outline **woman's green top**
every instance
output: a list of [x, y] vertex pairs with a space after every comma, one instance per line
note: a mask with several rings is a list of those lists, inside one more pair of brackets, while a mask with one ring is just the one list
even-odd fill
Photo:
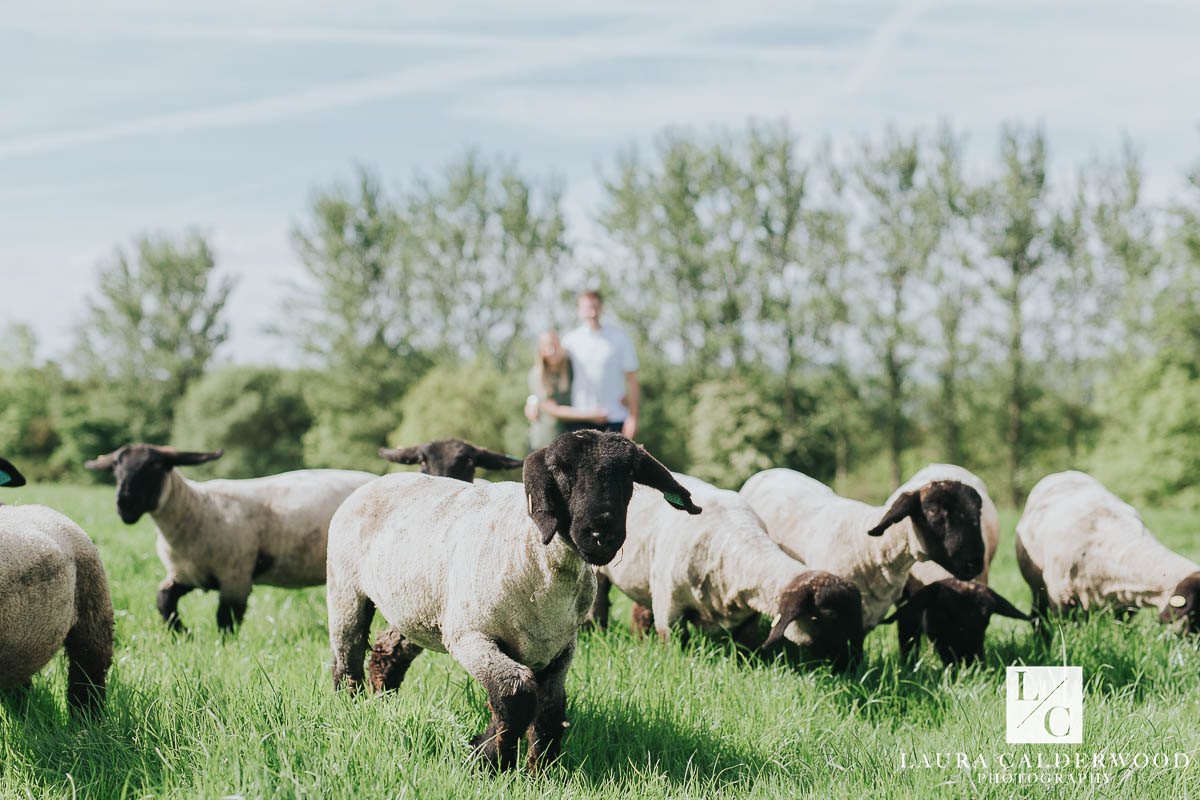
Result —
[[[566, 431], [566, 423], [544, 411], [539, 412], [538, 418], [530, 423], [529, 442], [531, 451], [545, 446]], [[569, 406], [571, 402], [571, 369], [569, 361], [566, 366], [568, 379], [548, 396], [539, 377], [537, 366], [531, 368], [528, 377], [529, 392], [541, 401], [549, 399], [560, 405]]]

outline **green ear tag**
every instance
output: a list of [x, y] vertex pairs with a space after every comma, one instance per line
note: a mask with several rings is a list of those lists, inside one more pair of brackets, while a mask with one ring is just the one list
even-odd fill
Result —
[[672, 505], [679, 508], [686, 508], [686, 507], [682, 499], [679, 495], [671, 493], [664, 493], [664, 498]]
[[0, 486], [6, 485], [12, 481], [12, 476], [6, 472], [0, 469]]

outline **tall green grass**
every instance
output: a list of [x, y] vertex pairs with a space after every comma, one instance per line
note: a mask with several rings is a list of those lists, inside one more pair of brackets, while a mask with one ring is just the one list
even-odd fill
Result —
[[[1187, 752], [1195, 765], [1191, 769], [1118, 771], [1113, 785], [1094, 786], [1053, 785], [1025, 791], [1051, 797], [1182, 797], [1190, 795], [1200, 763], [1200, 656], [1196, 644], [1162, 629], [1148, 613], [1124, 625], [1103, 614], [1067, 623], [1047, 646], [1019, 622], [996, 620], [989, 631], [987, 663], [965, 670], [944, 670], [928, 645], [915, 669], [898, 664], [893, 630], [885, 627], [868, 637], [867, 657], [857, 673], [843, 676], [740, 656], [718, 641], [696, 637], [686, 650], [630, 637], [626, 624], [628, 604], [617, 605], [613, 630], [584, 635], [568, 681], [570, 726], [564, 759], [537, 778], [519, 772], [494, 777], [465, 762], [468, 738], [486, 724], [484, 692], [445, 654], [422, 654], [398, 695], [349, 698], [331, 692], [323, 590], [256, 589], [239, 636], [222, 641], [214, 623], [216, 596], [197, 593], [184, 599], [180, 610], [193, 635], [179, 639], [166, 632], [153, 605], [160, 574], [149, 520], [126, 528], [115, 517], [111, 489], [47, 487], [8, 492], [5, 502], [45, 502], [75, 518], [96, 540], [108, 569], [117, 615], [117, 642], [107, 714], [95, 722], [78, 724], [64, 710], [64, 665], [61, 658], [36, 678], [32, 694], [0, 703], [0, 797], [516, 797], [928, 797], [933, 795], [1007, 797], [1023, 790], [977, 782], [968, 770], [899, 769], [901, 753], [1069, 753], [1102, 750]], [[1084, 744], [1080, 746], [1005, 746], [1004, 665], [1061, 663], [1083, 666], [1086, 683]], [[1194, 557], [1200, 556], [1196, 515], [1150, 512], [1148, 521], [1168, 544]], [[1012, 552], [1013, 514], [1004, 514], [1004, 537], [992, 584], [1021, 607], [1029, 604]]]

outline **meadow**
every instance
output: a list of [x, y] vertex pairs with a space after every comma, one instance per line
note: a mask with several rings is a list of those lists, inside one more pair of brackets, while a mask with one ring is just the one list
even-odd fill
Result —
[[[467, 739], [485, 726], [484, 691], [445, 654], [420, 656], [398, 695], [347, 697], [332, 693], [323, 590], [254, 589], [244, 627], [225, 640], [215, 626], [216, 595], [195, 593], [182, 600], [181, 613], [192, 634], [179, 638], [168, 633], [153, 605], [161, 573], [150, 519], [125, 527], [116, 516], [110, 487], [41, 486], [5, 492], [5, 503], [43, 502], [69, 514], [93, 536], [106, 563], [116, 611], [116, 650], [106, 714], [78, 724], [64, 710], [65, 665], [60, 657], [36, 678], [30, 695], [0, 702], [0, 798], [93, 797], [360, 797], [651, 798], [1008, 796], [1033, 792], [1046, 797], [1190, 797], [1200, 759], [1200, 650], [1142, 613], [1126, 624], [1102, 613], [1064, 623], [1047, 646], [1024, 623], [996, 618], [989, 629], [986, 664], [945, 670], [927, 643], [915, 667], [900, 664], [893, 629], [881, 628], [868, 637], [866, 658], [858, 670], [845, 676], [737, 654], [723, 641], [694, 637], [686, 649], [633, 638], [628, 631], [628, 602], [617, 602], [610, 631], [584, 634], [568, 682], [570, 726], [564, 758], [536, 778], [521, 772], [494, 776], [467, 762]], [[1004, 666], [1015, 663], [1056, 664], [1082, 665], [1086, 684], [1083, 745], [1005, 745]], [[1192, 765], [1184, 769], [1113, 768], [1106, 783], [1051, 783], [1032, 789], [987, 782], [978, 770], [909, 768], [924, 753], [1013, 754], [1012, 758], [1102, 753], [1186, 753]], [[1200, 559], [1199, 514], [1148, 511], [1147, 521], [1165, 544]], [[991, 585], [1024, 609], [1030, 602], [1012, 551], [1015, 512], [1002, 514], [1003, 537]]]

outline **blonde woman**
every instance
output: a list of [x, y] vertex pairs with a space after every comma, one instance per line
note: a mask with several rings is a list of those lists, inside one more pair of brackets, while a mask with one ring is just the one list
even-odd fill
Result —
[[529, 440], [531, 450], [545, 446], [566, 430], [568, 423], [600, 424], [606, 421], [607, 415], [604, 409], [581, 410], [571, 406], [572, 369], [570, 359], [555, 330], [547, 330], [539, 335], [534, 364], [529, 373], [529, 395], [525, 407], [525, 415], [531, 422]]

